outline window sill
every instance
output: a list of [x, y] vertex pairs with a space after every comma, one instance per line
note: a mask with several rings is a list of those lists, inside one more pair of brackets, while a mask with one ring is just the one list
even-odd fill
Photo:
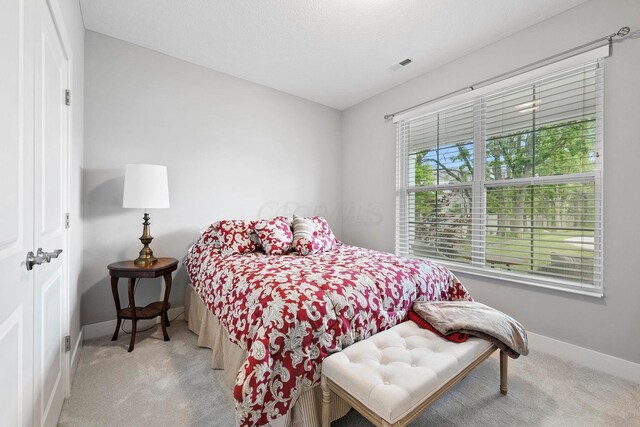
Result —
[[434, 259], [432, 261], [445, 266], [455, 273], [462, 273], [487, 278], [542, 288], [599, 298], [604, 298], [603, 288], [599, 287], [579, 286], [561, 280], [541, 278], [528, 277], [512, 272], [475, 267], [458, 263]]

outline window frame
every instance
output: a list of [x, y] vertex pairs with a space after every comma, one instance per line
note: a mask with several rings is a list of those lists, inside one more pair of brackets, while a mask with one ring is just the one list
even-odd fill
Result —
[[[412, 193], [470, 188], [472, 193], [471, 258], [469, 263], [459, 263], [451, 260], [433, 259], [437, 263], [447, 266], [451, 271], [527, 285], [598, 297], [604, 297], [603, 197], [604, 121], [604, 56], [601, 49], [595, 58], [579, 63], [573, 58], [552, 65], [553, 71], [545, 73], [549, 67], [534, 70], [537, 76], [524, 79], [521, 75], [513, 79], [511, 85], [507, 82], [482, 88], [481, 93], [472, 96], [468, 93], [437, 102], [435, 109], [408, 117], [401, 117], [394, 120], [397, 124], [396, 193], [397, 198], [396, 213], [396, 254], [403, 256], [413, 256], [408, 245], [410, 230], [409, 219], [410, 215], [409, 200]], [[517, 86], [533, 85], [556, 74], [561, 74], [597, 63], [596, 80], [595, 148], [596, 156], [594, 171], [557, 175], [494, 180], [486, 176], [486, 155], [485, 106], [486, 98]], [[518, 273], [495, 269], [486, 263], [487, 237], [487, 218], [486, 195], [489, 188], [522, 185], [561, 184], [567, 183], [595, 183], [595, 193], [594, 262], [594, 285], [535, 274]], [[473, 103], [474, 140], [473, 145], [473, 179], [467, 182], [439, 184], [424, 186], [410, 186], [409, 167], [409, 126], [413, 120], [455, 109]]]

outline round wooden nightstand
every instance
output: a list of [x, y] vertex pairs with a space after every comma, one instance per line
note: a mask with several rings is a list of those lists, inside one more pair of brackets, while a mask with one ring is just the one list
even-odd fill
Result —
[[[123, 319], [130, 319], [132, 323], [131, 339], [128, 351], [133, 351], [135, 342], [137, 321], [143, 319], [152, 319], [161, 315], [161, 324], [165, 342], [170, 340], [166, 327], [170, 325], [167, 313], [170, 306], [169, 299], [172, 281], [171, 273], [177, 269], [178, 260], [173, 258], [158, 258], [157, 263], [147, 267], [136, 266], [133, 261], [122, 261], [111, 264], [107, 267], [111, 278], [111, 287], [117, 313], [117, 326], [111, 341], [117, 340], [120, 327]], [[135, 303], [134, 290], [136, 280], [143, 278], [155, 278], [163, 276], [165, 283], [165, 289], [163, 301], [154, 302], [144, 307], [136, 307]], [[128, 287], [129, 307], [121, 309], [118, 289], [118, 278], [128, 278]]]

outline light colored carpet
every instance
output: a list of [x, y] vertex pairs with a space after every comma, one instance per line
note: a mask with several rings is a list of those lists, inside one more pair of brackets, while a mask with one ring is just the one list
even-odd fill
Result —
[[[106, 337], [86, 342], [69, 398], [64, 405], [60, 419], [59, 426], [235, 426], [234, 406], [230, 391], [221, 384], [221, 372], [210, 369], [211, 351], [196, 346], [196, 336], [189, 332], [184, 322], [176, 320], [168, 330], [172, 341], [164, 343], [159, 328], [139, 334], [134, 353], [126, 352], [129, 336], [123, 334], [113, 343]], [[510, 362], [509, 395], [503, 398], [498, 391], [499, 368], [497, 357], [490, 358], [416, 420], [413, 425], [452, 426], [640, 426], [640, 385], [635, 384], [537, 352]], [[366, 426], [370, 425], [354, 410], [332, 426]]]

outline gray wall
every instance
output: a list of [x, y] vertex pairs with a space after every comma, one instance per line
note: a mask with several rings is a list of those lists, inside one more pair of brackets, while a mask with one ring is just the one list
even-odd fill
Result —
[[[137, 256], [142, 212], [121, 209], [124, 164], [140, 162], [168, 164], [172, 208], [151, 212], [155, 254], [181, 258], [203, 224], [222, 217], [246, 218], [267, 217], [277, 213], [320, 213], [326, 215], [340, 238], [347, 243], [392, 252], [394, 248], [395, 204], [395, 128], [381, 119], [384, 115], [608, 34], [627, 24], [634, 30], [640, 29], [640, 0], [593, 0], [341, 112], [92, 32], [86, 31], [86, 89], [84, 174], [83, 178], [84, 262], [82, 296], [82, 325], [115, 318], [106, 272], [107, 263]], [[635, 161], [640, 158], [640, 40], [637, 36], [615, 45], [613, 56], [605, 61], [605, 299], [597, 299], [460, 274], [462, 280], [476, 298], [520, 318], [530, 331], [640, 363], [640, 341], [633, 339], [640, 324], [640, 261], [640, 223], [635, 221], [640, 207], [636, 185], [640, 176]], [[171, 303], [181, 306], [186, 275], [182, 267], [176, 277]], [[139, 301], [146, 302], [157, 297], [159, 287], [149, 281], [138, 288]]]
[[[169, 256], [181, 259], [197, 236], [199, 227], [216, 219], [269, 217], [279, 213], [318, 213], [326, 216], [338, 236], [342, 233], [339, 206], [341, 199], [340, 135], [342, 115], [339, 111], [96, 33], [87, 31], [85, 41], [86, 90], [84, 172], [84, 259], [82, 307], [82, 324], [89, 324], [116, 318], [108, 280], [106, 265], [117, 260], [136, 258], [140, 246], [142, 211], [122, 208], [124, 166], [128, 163], [154, 163], [168, 165], [171, 209], [151, 211], [152, 248], [157, 256]], [[149, 280], [140, 282], [136, 295], [138, 305], [158, 298], [159, 285]], [[182, 306], [186, 274], [182, 266], [175, 277], [171, 301], [174, 306]]]
[[[476, 299], [509, 313], [519, 319], [533, 332], [632, 361], [640, 363], [640, 340], [636, 339], [640, 322], [640, 227], [638, 220], [640, 169], [637, 164], [640, 155], [640, 38], [636, 37], [615, 45], [613, 56], [605, 61], [605, 157], [604, 162], [605, 222], [604, 226], [605, 250], [605, 299], [599, 299], [460, 274], [460, 278]], [[614, 32], [626, 24], [635, 30], [640, 29], [640, 0], [595, 0], [579, 6], [413, 80], [374, 97], [344, 111], [343, 116], [343, 237], [346, 243], [387, 251], [394, 251], [395, 203], [395, 126], [382, 120], [384, 114], [405, 108]]]

